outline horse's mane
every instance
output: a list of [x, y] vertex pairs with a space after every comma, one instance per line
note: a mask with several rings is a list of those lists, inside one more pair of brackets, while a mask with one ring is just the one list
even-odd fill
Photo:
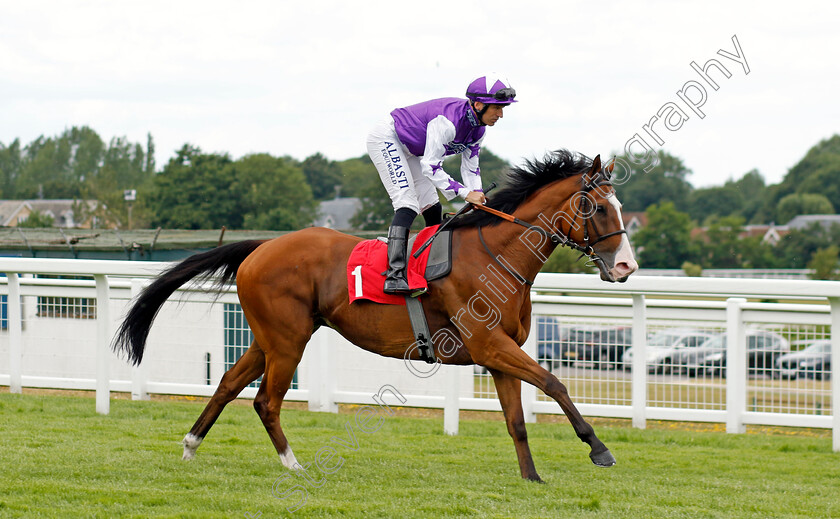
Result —
[[[525, 199], [540, 188], [552, 182], [570, 177], [587, 171], [592, 166], [592, 160], [584, 155], [564, 149], [560, 149], [546, 154], [542, 160], [526, 160], [524, 165], [513, 167], [507, 171], [502, 181], [502, 186], [492, 191], [487, 197], [487, 206], [509, 214], [523, 203]], [[449, 224], [449, 228], [484, 226], [493, 226], [503, 221], [498, 217], [482, 211], [475, 210], [457, 218]]]

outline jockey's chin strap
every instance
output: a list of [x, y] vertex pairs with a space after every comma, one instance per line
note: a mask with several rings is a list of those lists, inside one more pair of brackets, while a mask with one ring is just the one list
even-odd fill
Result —
[[[524, 221], [514, 216], [486, 206], [473, 204], [473, 208], [489, 213], [510, 222], [532, 230], [550, 239], [553, 243], [570, 248], [582, 253], [580, 257], [586, 256], [593, 260], [600, 268], [605, 266], [604, 260], [594, 251], [593, 246], [610, 237], [626, 233], [626, 229], [621, 229], [605, 234], [600, 234], [594, 222], [588, 218], [584, 218], [583, 232], [584, 236], [583, 245], [576, 243], [567, 235], [562, 233], [560, 229], [548, 231], [541, 227]], [[486, 244], [479, 225], [478, 232], [480, 241], [490, 256], [511, 275], [521, 283], [530, 285], [534, 284], [499, 261]], [[575, 210], [575, 220], [584, 213], [584, 206], [590, 203], [588, 197], [580, 197], [580, 204]], [[586, 185], [583, 192], [587, 193], [596, 187], [611, 185], [608, 179], [600, 182]], [[594, 241], [590, 241], [589, 228], [588, 222], [599, 235]]]

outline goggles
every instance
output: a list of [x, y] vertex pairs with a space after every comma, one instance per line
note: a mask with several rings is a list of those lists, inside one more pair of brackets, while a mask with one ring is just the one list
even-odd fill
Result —
[[513, 100], [516, 95], [515, 89], [508, 87], [499, 90], [492, 94], [488, 93], [476, 93], [468, 92], [465, 94], [469, 97], [492, 98], [499, 101], [506, 101]]

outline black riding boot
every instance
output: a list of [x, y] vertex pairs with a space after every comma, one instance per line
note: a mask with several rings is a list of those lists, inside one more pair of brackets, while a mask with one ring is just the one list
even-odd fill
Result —
[[409, 294], [411, 291], [408, 284], [406, 271], [407, 263], [407, 243], [409, 232], [409, 228], [396, 225], [392, 225], [389, 229], [387, 248], [388, 262], [389, 266], [384, 284], [384, 292], [390, 294]]

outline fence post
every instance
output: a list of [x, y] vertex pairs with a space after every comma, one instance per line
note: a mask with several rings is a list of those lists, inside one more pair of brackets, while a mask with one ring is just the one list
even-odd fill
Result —
[[461, 367], [449, 365], [445, 367], [446, 372], [444, 404], [444, 432], [449, 435], [457, 435], [459, 430], [460, 392], [460, 371]]
[[[522, 382], [520, 386], [521, 399], [525, 423], [536, 423], [536, 415], [533, 410], [534, 404], [537, 398], [537, 391], [536, 387], [528, 383]], [[530, 332], [523, 346], [523, 351], [529, 355], [532, 359], [537, 360], [537, 342], [538, 328], [536, 315], [532, 313], [531, 317]]]
[[17, 273], [7, 273], [8, 279], [8, 325], [10, 340], [10, 393], [22, 393], [22, 352], [23, 348], [22, 331], [22, 313], [20, 287], [19, 276]]
[[308, 371], [309, 379], [308, 387], [309, 393], [309, 402], [308, 406], [310, 411], [338, 413], [338, 407], [334, 400], [335, 378], [334, 368], [335, 364], [332, 360], [329, 349], [331, 340], [330, 335], [335, 335], [336, 339], [340, 337], [335, 331], [327, 327], [321, 327], [310, 342], [307, 348], [312, 355], [309, 360], [309, 367]]
[[320, 327], [313, 335], [307, 345], [304, 353], [307, 361], [307, 375], [308, 407], [309, 411], [320, 411], [321, 376], [320, 353], [322, 345], [322, 337], [326, 332], [324, 327]]
[[[150, 400], [147, 387], [148, 369], [148, 361], [132, 367], [132, 400]], [[143, 279], [136, 278], [131, 280], [131, 302], [133, 302], [143, 289], [144, 283]]]
[[632, 350], [633, 348], [631, 390], [632, 418], [633, 427], [642, 429], [646, 428], [647, 381], [647, 367], [646, 342], [647, 338], [646, 321], [646, 303], [644, 294], [633, 294]]
[[346, 347], [348, 343], [337, 331], [327, 327], [324, 334], [320, 351], [320, 364], [324, 374], [321, 378], [321, 396], [322, 394], [321, 409], [322, 412], [338, 413], [338, 405], [335, 401], [335, 395], [337, 375], [337, 364], [334, 359], [338, 354], [339, 343], [344, 342]]
[[726, 363], [726, 404], [727, 420], [726, 429], [727, 433], [741, 434], [747, 432], [742, 418], [746, 410], [747, 348], [745, 331], [742, 316], [742, 304], [747, 303], [745, 298], [729, 298], [726, 302], [727, 326], [727, 343], [725, 355]]
[[[831, 380], [832, 410], [832, 438], [833, 436], [832, 447], [834, 452], [840, 452], [840, 380], [837, 379], [840, 372], [835, 361], [832, 365], [830, 376]], [[830, 331], [831, 349], [831, 355], [833, 359], [840, 359], [840, 298], [829, 298], [831, 310], [831, 327]]]
[[109, 372], [110, 352], [109, 346], [110, 338], [110, 293], [107, 276], [102, 274], [94, 275], [96, 287], [97, 307], [97, 329], [96, 378], [96, 412], [102, 414], [109, 414], [110, 406], [110, 376]]

